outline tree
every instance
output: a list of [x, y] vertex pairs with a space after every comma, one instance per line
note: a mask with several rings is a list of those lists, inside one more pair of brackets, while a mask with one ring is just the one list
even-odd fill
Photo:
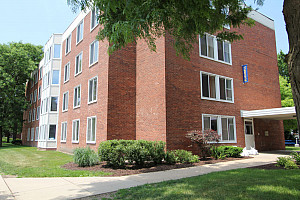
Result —
[[[101, 40], [107, 39], [111, 44], [109, 47], [109, 52], [119, 49], [139, 39], [145, 39], [148, 43], [150, 49], [155, 51], [155, 39], [168, 33], [174, 38], [173, 45], [177, 53], [189, 59], [189, 52], [198, 35], [202, 35], [206, 32], [216, 34], [219, 39], [226, 39], [230, 41], [241, 39], [243, 37], [235, 32], [225, 31], [222, 27], [227, 24], [234, 27], [239, 27], [241, 24], [252, 25], [254, 21], [248, 20], [247, 15], [252, 9], [244, 5], [244, 0], [181, 0], [167, 0], [163, 1], [155, 0], [120, 0], [116, 1], [106, 0], [67, 0], [68, 4], [72, 6], [75, 11], [78, 8], [84, 9], [96, 7], [100, 13], [98, 19], [101, 26], [97, 38]], [[284, 0], [283, 12], [286, 24], [286, 29], [288, 34], [290, 49], [287, 58], [288, 68], [296, 110], [297, 120], [300, 122], [300, 33], [299, 27], [300, 23], [300, 5], [299, 0]], [[264, 0], [252, 0], [259, 5], [263, 5]]]
[[278, 64], [279, 75], [283, 77], [282, 78], [286, 79], [289, 83], [290, 82], [290, 78], [289, 74], [288, 67], [286, 59], [286, 55], [287, 56], [281, 49], [280, 53], [277, 54], [277, 58]]
[[24, 44], [20, 42], [18, 43], [0, 44], [0, 112], [0, 146], [2, 146], [2, 138], [3, 132], [13, 131], [13, 136], [15, 140], [17, 132], [22, 129], [23, 119], [23, 114], [27, 107], [28, 103], [26, 99], [25, 92], [26, 84], [28, 80], [30, 80], [32, 71], [38, 67], [39, 63], [42, 58], [43, 54], [42, 46], [37, 46], [30, 44]]

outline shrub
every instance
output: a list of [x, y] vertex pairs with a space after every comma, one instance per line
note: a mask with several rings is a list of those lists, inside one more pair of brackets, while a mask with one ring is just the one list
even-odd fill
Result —
[[291, 161], [292, 161], [291, 157], [287, 156], [283, 157], [278, 157], [276, 162], [277, 162], [276, 166], [283, 166], [284, 167], [286, 163], [286, 162]]
[[192, 163], [199, 162], [199, 156], [195, 155], [193, 155], [190, 151], [182, 150], [176, 150], [174, 151], [176, 158], [176, 162], [179, 163]]
[[165, 155], [165, 159], [164, 157], [166, 163], [169, 164], [175, 164], [176, 162], [176, 156], [174, 151], [167, 151]]
[[98, 158], [96, 153], [88, 147], [86, 148], [76, 148], [74, 151], [74, 163], [78, 164], [79, 167], [93, 166], [98, 163]]
[[15, 139], [17, 140], [13, 140], [11, 143], [15, 145], [22, 145], [22, 140], [20, 139]]
[[200, 152], [202, 157], [205, 158], [205, 157], [210, 155], [210, 150], [213, 145], [214, 147], [214, 144], [219, 142], [220, 138], [220, 137], [216, 131], [212, 130], [206, 130], [202, 131], [194, 130], [187, 133], [186, 136], [188, 138], [193, 142], [196, 143], [199, 148], [201, 152]]
[[220, 146], [216, 147], [212, 147], [211, 150], [211, 155], [216, 159], [223, 159], [227, 157], [233, 157], [237, 158], [242, 156], [239, 155], [241, 154], [243, 150], [244, 149], [240, 147], [226, 146]]
[[292, 160], [287, 160], [284, 167], [286, 169], [298, 169], [298, 167], [296, 163]]
[[224, 149], [221, 149], [215, 146], [214, 145], [211, 149], [211, 156], [215, 158], [216, 159], [225, 159], [227, 157], [225, 153]]
[[294, 152], [290, 154], [295, 161], [297, 165], [300, 165], [300, 153]]

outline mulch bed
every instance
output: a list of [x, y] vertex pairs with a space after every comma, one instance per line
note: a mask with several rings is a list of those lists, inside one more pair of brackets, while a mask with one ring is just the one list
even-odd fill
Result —
[[[270, 164], [263, 165], [252, 167], [248, 167], [250, 168], [263, 169], [268, 170], [279, 169], [288, 170], [286, 169], [282, 166], [276, 166], [276, 163], [272, 163]], [[300, 165], [297, 166], [300, 167]]]
[[240, 158], [227, 158], [223, 160], [218, 160], [211, 158], [209, 158], [204, 161], [200, 161], [199, 163], [185, 164], [176, 164], [172, 165], [162, 164], [154, 166], [150, 164], [147, 166], [143, 168], [137, 168], [133, 166], [128, 166], [127, 168], [123, 169], [113, 169], [106, 165], [106, 162], [101, 162], [100, 164], [90, 167], [78, 167], [78, 165], [72, 162], [66, 164], [62, 166], [63, 168], [71, 170], [80, 170], [97, 171], [101, 171], [111, 173], [113, 174], [107, 176], [123, 176], [136, 174], [152, 172], [169, 170], [174, 169], [191, 167], [195, 166], [199, 166], [207, 164], [211, 164], [236, 160], [246, 159], [253, 158], [251, 157], [242, 157]]

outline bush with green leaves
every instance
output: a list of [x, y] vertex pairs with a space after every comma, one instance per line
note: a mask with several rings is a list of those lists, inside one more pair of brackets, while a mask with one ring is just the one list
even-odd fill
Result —
[[174, 151], [176, 158], [176, 162], [179, 163], [194, 163], [199, 162], [199, 156], [195, 155], [192, 154], [192, 152], [184, 150], [178, 149], [180, 150], [176, 150]]
[[299, 168], [297, 164], [292, 160], [287, 160], [284, 167], [286, 169], [298, 169]]
[[290, 154], [295, 161], [297, 165], [300, 165], [300, 153], [296, 152], [294, 152]]
[[286, 163], [286, 162], [291, 161], [292, 161], [292, 158], [290, 156], [286, 156], [284, 157], [278, 157], [276, 162], [277, 162], [276, 166], [283, 166], [284, 167]]
[[216, 159], [223, 159], [227, 157], [233, 157], [237, 158], [242, 156], [239, 155], [241, 154], [243, 150], [244, 149], [240, 147], [228, 146], [220, 146], [216, 147], [216, 146], [211, 148], [211, 155]]
[[165, 158], [164, 159], [167, 164], [176, 164], [176, 158], [175, 151], [167, 151], [165, 155]]
[[94, 150], [93, 150], [88, 147], [86, 148], [76, 148], [74, 151], [74, 163], [78, 164], [79, 167], [93, 166], [97, 164], [99, 160], [97, 155]]
[[11, 142], [11, 143], [15, 145], [22, 145], [22, 140], [20, 139], [16, 139]]
[[144, 166], [146, 162], [153, 162], [156, 164], [161, 163], [165, 156], [165, 142], [159, 141], [132, 140], [109, 140], [100, 143], [98, 150], [98, 154], [101, 161], [106, 161], [108, 165], [117, 168], [121, 168], [125, 167], [127, 163], [136, 165], [140, 167]]

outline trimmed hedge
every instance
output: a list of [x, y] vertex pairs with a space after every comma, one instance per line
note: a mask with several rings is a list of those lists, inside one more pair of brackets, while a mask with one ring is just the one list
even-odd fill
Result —
[[159, 141], [132, 140], [109, 140], [100, 143], [98, 150], [99, 159], [102, 161], [106, 161], [108, 165], [118, 168], [125, 167], [126, 161], [130, 164], [133, 164], [141, 167], [145, 165], [146, 162], [153, 162], [157, 164], [161, 163], [165, 156], [165, 142]]
[[78, 164], [79, 167], [93, 166], [97, 164], [99, 160], [97, 155], [94, 150], [93, 150], [88, 147], [86, 148], [76, 148], [74, 151], [74, 163]]
[[11, 143], [15, 145], [22, 145], [22, 140], [20, 139], [16, 139], [11, 142]]
[[244, 149], [240, 147], [226, 146], [219, 146], [217, 147], [215, 146], [211, 148], [211, 155], [216, 159], [223, 159], [227, 157], [233, 157], [237, 158], [242, 156], [239, 155], [241, 154], [243, 150]]

